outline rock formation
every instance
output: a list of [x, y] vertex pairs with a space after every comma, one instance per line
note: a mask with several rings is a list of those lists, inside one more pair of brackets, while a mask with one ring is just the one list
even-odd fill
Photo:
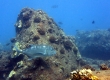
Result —
[[28, 48], [32, 45], [37, 45], [44, 44], [52, 46], [56, 51], [56, 54], [52, 56], [43, 57], [39, 57], [35, 59], [29, 60], [28, 61], [28, 56], [23, 54], [24, 53], [17, 52], [15, 48], [13, 46], [12, 56], [11, 54], [12, 59], [17, 60], [16, 64], [10, 72], [7, 79], [12, 80], [66, 80], [68, 77], [71, 71], [78, 68], [79, 61], [81, 57], [77, 47], [71, 38], [71, 37], [65, 35], [65, 34], [61, 28], [55, 23], [53, 19], [49, 17], [46, 13], [41, 10], [34, 10], [30, 8], [23, 8], [18, 16], [17, 21], [15, 25], [16, 35], [16, 39], [15, 37], [14, 43], [17, 47], [21, 51]]

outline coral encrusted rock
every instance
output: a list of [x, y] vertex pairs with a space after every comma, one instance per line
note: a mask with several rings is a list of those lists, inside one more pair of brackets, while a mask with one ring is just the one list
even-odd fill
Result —
[[109, 58], [110, 54], [110, 32], [108, 28], [108, 30], [104, 29], [106, 30], [99, 29], [98, 30], [86, 31], [77, 31], [76, 36], [76, 42], [80, 52], [82, 56], [94, 59], [105, 60], [110, 60], [110, 56]]
[[[56, 51], [56, 53], [54, 56], [44, 57], [40, 57], [32, 60], [28, 60], [28, 56], [24, 55], [22, 54], [24, 53], [19, 53], [14, 49], [13, 48], [12, 58], [16, 58], [21, 55], [23, 55], [23, 59], [21, 61], [17, 62], [16, 66], [13, 69], [10, 73], [8, 77], [9, 80], [65, 80], [68, 78], [69, 74], [72, 70], [77, 69], [77, 64], [78, 66], [77, 60], [79, 55], [80, 55], [79, 51], [74, 52], [74, 48], [76, 48], [76, 46], [74, 42], [67, 36], [65, 34], [61, 28], [55, 23], [53, 19], [49, 17], [46, 13], [41, 10], [36, 10], [29, 8], [26, 8], [22, 9], [17, 19], [17, 21], [15, 25], [16, 31], [16, 40], [15, 44], [18, 44], [16, 45], [21, 51], [32, 45], [35, 45], [44, 44], [52, 46]], [[14, 72], [14, 73], [11, 72], [15, 71]]]

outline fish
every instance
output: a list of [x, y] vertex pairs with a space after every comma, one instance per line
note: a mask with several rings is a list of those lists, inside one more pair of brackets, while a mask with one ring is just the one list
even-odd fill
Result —
[[15, 47], [16, 51], [24, 54], [28, 56], [30, 60], [31, 59], [34, 59], [38, 57], [43, 57], [52, 56], [56, 54], [56, 50], [51, 46], [49, 45], [42, 44], [38, 45], [32, 45], [28, 48], [21, 50], [18, 49], [16, 45]]
[[62, 22], [58, 22], [58, 24], [62, 25], [63, 23]]
[[95, 21], [93, 19], [92, 24], [95, 24]]
[[50, 7], [52, 8], [58, 8], [58, 5], [54, 5], [52, 6]]

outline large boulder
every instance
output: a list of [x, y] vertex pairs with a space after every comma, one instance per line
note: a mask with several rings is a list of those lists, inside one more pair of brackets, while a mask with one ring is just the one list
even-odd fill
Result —
[[36, 45], [45, 44], [51, 46], [55, 49], [56, 53], [56, 54], [52, 56], [43, 57], [35, 58], [37, 59], [28, 60], [28, 56], [23, 54], [18, 51], [13, 47], [12, 58], [20, 58], [20, 60], [13, 69], [10, 73], [8, 77], [9, 80], [65, 80], [68, 76], [71, 71], [77, 68], [79, 64], [78, 61], [81, 57], [79, 52], [78, 49], [75, 44], [72, 40], [71, 37], [65, 35], [62, 29], [56, 24], [52, 18], [48, 17], [48, 15], [44, 12], [41, 10], [34, 10], [30, 8], [23, 8], [18, 16], [17, 21], [15, 25], [16, 33], [16, 41], [14, 42], [16, 47], [21, 51], [26, 49], [30, 47], [30, 45]]

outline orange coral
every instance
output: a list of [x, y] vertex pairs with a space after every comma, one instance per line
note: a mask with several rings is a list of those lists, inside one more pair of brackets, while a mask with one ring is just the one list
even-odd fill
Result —
[[99, 80], [98, 77], [93, 75], [91, 70], [89, 69], [81, 69], [83, 70], [73, 71], [70, 73], [70, 79], [68, 80]]

